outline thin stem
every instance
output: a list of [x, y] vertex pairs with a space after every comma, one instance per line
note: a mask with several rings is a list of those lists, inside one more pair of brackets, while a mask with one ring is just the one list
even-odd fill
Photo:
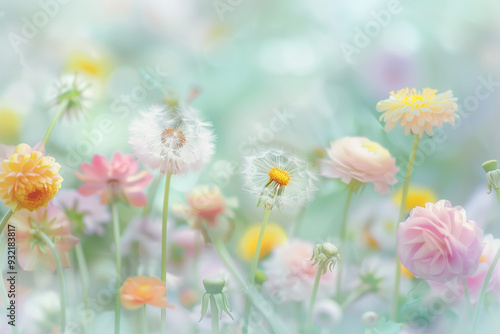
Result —
[[465, 278], [464, 279], [463, 277], [462, 282], [464, 293], [464, 297], [465, 295], [467, 309], [469, 318], [472, 313], [472, 309], [469, 292], [467, 282]]
[[[166, 176], [166, 180], [165, 184], [163, 205], [162, 220], [162, 255], [161, 276], [161, 280], [166, 283], [166, 276], [167, 254], [167, 228], [168, 206], [169, 197], [171, 174], [167, 172]], [[161, 332], [162, 334], [166, 333], [166, 309], [162, 307], [161, 312]]]
[[[77, 243], [75, 247], [75, 252], [79, 269], [80, 279], [82, 287], [82, 294], [85, 310], [86, 315], [84, 320], [84, 324], [87, 332], [94, 332], [89, 328], [93, 328], [92, 323], [93, 316], [91, 316], [91, 312], [92, 312], [90, 303], [89, 294], [89, 275], [87, 265], [81, 244], [82, 243]], [[88, 321], [91, 317], [90, 322]]]
[[[267, 224], [271, 210], [267, 208], [261, 225], [261, 226], [257, 243], [251, 265], [249, 280], [250, 284], [254, 284], [257, 267], [260, 255], [261, 247]], [[248, 297], [247, 297], [245, 305], [244, 331], [244, 333], [247, 333], [250, 320], [251, 304]]]
[[142, 308], [142, 314], [141, 318], [142, 326], [142, 333], [148, 333], [147, 326], [147, 319], [146, 304], [144, 304]]
[[[1, 236], [0, 246], [0, 276], [1, 282], [4, 282], [3, 273], [1, 269], [3, 266], [3, 256], [7, 242], [7, 236], [4, 232]], [[2, 299], [4, 303], [5, 308], [6, 308], [10, 305], [10, 301], [7, 293], [5, 284], [0, 284], [0, 291]], [[16, 334], [20, 333], [19, 332], [17, 324], [16, 326], [12, 326], [14, 333]]]
[[113, 223], [113, 229], [115, 248], [115, 256], [117, 275], [116, 288], [115, 295], [115, 334], [120, 334], [120, 314], [121, 310], [120, 299], [121, 275], [121, 256], [120, 233], [120, 227], [118, 213], [117, 204], [114, 200], [111, 204], [112, 217]]
[[344, 310], [360, 298], [369, 293], [373, 291], [373, 290], [370, 286], [362, 284], [355, 289], [354, 290], [342, 303], [340, 306]]
[[211, 318], [211, 322], [212, 334], [218, 334], [219, 332], [219, 319], [218, 310], [215, 298], [211, 293], [210, 298], [210, 306]]
[[59, 106], [54, 116], [49, 125], [43, 138], [43, 145], [47, 145], [48, 142], [56, 124], [60, 118], [63, 114], [67, 107], [68, 101], [64, 100]]
[[[353, 191], [350, 187], [349, 189], [347, 197], [345, 204], [341, 223], [340, 242], [341, 247], [342, 251], [342, 258], [346, 260], [346, 249], [347, 223], [347, 216], [353, 193]], [[338, 267], [337, 272], [338, 270], [336, 289], [336, 299], [340, 301], [341, 293], [342, 276], [343, 270], [343, 261], [338, 263]]]
[[[489, 284], [490, 279], [497, 264], [500, 258], [500, 248], [499, 248], [492, 262], [486, 275], [483, 283], [478, 301], [476, 305], [475, 312], [474, 311], [472, 330], [472, 334], [476, 333], [477, 328], [486, 295], [486, 291]], [[497, 197], [500, 205], [500, 190], [496, 190]]]
[[310, 331], [312, 327], [312, 314], [314, 305], [316, 298], [320, 280], [324, 269], [325, 263], [322, 263], [318, 268], [311, 296], [308, 312], [306, 324], [306, 332], [310, 332]]
[[[10, 219], [12, 217], [13, 213], [12, 209], [9, 209], [2, 219], [0, 223], [0, 233], [3, 233], [5, 228], [5, 227]], [[0, 254], [0, 255], [4, 255], [2, 254], [4, 253]]]
[[50, 249], [53, 255], [56, 266], [59, 283], [60, 290], [61, 322], [61, 328], [60, 332], [65, 334], [66, 324], [66, 285], [62, 265], [60, 260], [59, 255], [52, 241], [44, 232], [39, 230], [37, 235], [42, 238], [44, 242]]
[[[408, 192], [410, 181], [411, 176], [418, 147], [419, 140], [419, 136], [415, 135], [412, 149], [409, 160], [405, 177], [402, 190], [402, 195], [400, 207], [400, 211], [397, 223], [398, 225], [402, 220], [406, 213], [406, 205]], [[392, 304], [392, 311], [391, 315], [393, 320], [396, 321], [398, 314], [399, 290], [401, 271], [401, 263], [398, 255], [396, 251], [395, 257], [396, 267], [395, 281]], [[396, 248], [397, 246], [397, 238], [396, 240]], [[397, 231], [397, 225], [396, 227], [396, 233]]]

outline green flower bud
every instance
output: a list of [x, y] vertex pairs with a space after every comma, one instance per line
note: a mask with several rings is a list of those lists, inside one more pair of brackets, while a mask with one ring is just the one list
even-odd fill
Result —
[[491, 160], [484, 162], [482, 165], [482, 167], [485, 171], [487, 173], [491, 171], [493, 171], [497, 169], [497, 161], [495, 160]]
[[219, 276], [214, 276], [216, 277], [207, 278], [203, 280], [203, 284], [207, 293], [212, 294], [218, 294], [222, 293], [222, 291], [225, 285], [225, 280]]

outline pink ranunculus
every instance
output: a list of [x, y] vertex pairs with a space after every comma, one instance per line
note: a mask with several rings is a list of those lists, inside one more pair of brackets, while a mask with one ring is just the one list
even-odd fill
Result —
[[31, 212], [23, 209], [13, 215], [9, 222], [10, 225], [14, 225], [16, 230], [16, 247], [18, 247], [18, 260], [19, 264], [23, 269], [28, 271], [37, 269], [41, 265], [45, 270], [53, 271], [56, 269], [55, 261], [52, 253], [38, 233], [45, 233], [53, 242], [58, 253], [63, 267], [70, 267], [70, 261], [68, 251], [77, 244], [79, 240], [71, 235], [69, 218], [58, 208], [50, 203], [47, 207], [43, 207], [36, 211]]
[[331, 147], [326, 150], [329, 159], [324, 159], [320, 160], [320, 172], [322, 176], [330, 178], [340, 178], [344, 183], [349, 184], [353, 179], [363, 183], [373, 183], [376, 191], [382, 194], [390, 192], [389, 186], [397, 183], [395, 176], [399, 170], [395, 163], [395, 159], [391, 156], [390, 152], [379, 144], [364, 137], [343, 137], [331, 143]]
[[479, 260], [483, 250], [483, 232], [474, 221], [467, 220], [465, 210], [459, 206], [453, 207], [449, 201], [441, 200], [435, 203], [427, 203], [425, 208], [419, 207], [414, 208], [407, 219], [399, 225], [397, 233], [398, 246], [397, 251], [403, 265], [417, 277], [440, 282], [446, 282], [452, 279], [459, 279], [471, 276], [478, 269]]
[[79, 187], [78, 191], [83, 195], [88, 196], [98, 194], [101, 196], [101, 203], [106, 204], [118, 199], [120, 199], [134, 206], [144, 206], [147, 202], [147, 198], [144, 189], [152, 179], [152, 175], [146, 169], [138, 173], [139, 165], [131, 155], [123, 155], [119, 152], [115, 152], [112, 161], [108, 162], [105, 157], [98, 155], [94, 155], [92, 164], [86, 163], [79, 165], [83, 173], [75, 172], [76, 176], [85, 183]]

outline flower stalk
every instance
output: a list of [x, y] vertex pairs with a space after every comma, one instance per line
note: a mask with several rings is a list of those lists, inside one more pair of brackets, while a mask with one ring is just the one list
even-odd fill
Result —
[[87, 264], [85, 258], [81, 244], [80, 242], [75, 245], [75, 252], [79, 269], [80, 279], [82, 287], [82, 294], [85, 310], [86, 316], [84, 320], [84, 325], [87, 333], [93, 333], [92, 325], [93, 321], [93, 316], [90, 316], [91, 312], [92, 312], [90, 303], [89, 294], [89, 276]]
[[326, 270], [326, 263], [322, 263], [319, 267], [316, 275], [310, 301], [309, 306], [306, 323], [306, 332], [309, 333], [311, 329], [312, 325], [312, 314], [317, 295], [319, 284], [323, 271]]
[[219, 317], [218, 310], [216, 302], [214, 295], [210, 295], [210, 300], [211, 316], [211, 320], [212, 334], [218, 334], [219, 332]]
[[[161, 277], [161, 281], [166, 283], [166, 276], [167, 254], [167, 227], [168, 209], [169, 193], [170, 189], [171, 173], [166, 173], [166, 180], [165, 184], [163, 205], [162, 218], [162, 254]], [[166, 309], [162, 307], [161, 314], [161, 332], [162, 334], [166, 333], [167, 328], [166, 327]]]
[[115, 258], [117, 274], [116, 290], [115, 303], [115, 334], [120, 334], [120, 314], [121, 310], [120, 299], [121, 275], [121, 255], [120, 234], [120, 230], [118, 212], [116, 200], [111, 203], [112, 218], [113, 224], [113, 229], [115, 248]]
[[60, 105], [50, 123], [43, 138], [43, 144], [46, 146], [57, 123], [66, 110], [68, 105], [68, 100], [63, 100]]
[[[406, 213], [406, 205], [409, 186], [415, 160], [415, 157], [418, 149], [419, 139], [420, 139], [418, 135], [414, 135], [414, 140], [407, 168], [402, 190], [402, 194], [399, 215], [397, 223], [398, 224], [402, 221]], [[401, 273], [401, 263], [398, 255], [396, 251], [395, 258], [396, 266], [395, 279], [394, 292], [393, 290], [392, 310], [391, 315], [393, 320], [396, 320], [398, 316], [399, 292], [400, 281]], [[397, 237], [396, 239], [396, 248], [397, 246]], [[395, 229], [397, 233], [397, 225]]]
[[[341, 224], [340, 239], [340, 244], [342, 248], [343, 254], [344, 259], [345, 257], [346, 248], [347, 224], [347, 216], [353, 193], [354, 193], [353, 187], [348, 187], [348, 193], [344, 208]], [[340, 301], [341, 293], [342, 293], [341, 288], [342, 278], [343, 266], [341, 262], [338, 266], [338, 271], [336, 289], [336, 299]]]

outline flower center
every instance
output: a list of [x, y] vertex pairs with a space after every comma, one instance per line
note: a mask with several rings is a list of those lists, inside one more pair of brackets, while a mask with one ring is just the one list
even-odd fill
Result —
[[142, 299], [147, 299], [151, 298], [152, 293], [150, 285], [142, 285], [138, 287], [137, 292], [137, 296]]
[[290, 179], [290, 175], [284, 170], [274, 167], [276, 168], [272, 168], [269, 172], [270, 181], [274, 181], [280, 185], [285, 186], [289, 183]]
[[177, 130], [173, 128], [166, 128], [168, 129], [164, 129], [161, 135], [161, 140], [163, 144], [172, 144], [180, 148], [181, 147], [186, 143], [186, 137], [184, 133], [180, 130]]
[[368, 149], [371, 152], [376, 153], [377, 151], [377, 150], [376, 146], [372, 144], [367, 143], [363, 145], [363, 147]]
[[482, 255], [479, 260], [480, 263], [485, 262], [486, 262], [487, 259], [485, 255]]

